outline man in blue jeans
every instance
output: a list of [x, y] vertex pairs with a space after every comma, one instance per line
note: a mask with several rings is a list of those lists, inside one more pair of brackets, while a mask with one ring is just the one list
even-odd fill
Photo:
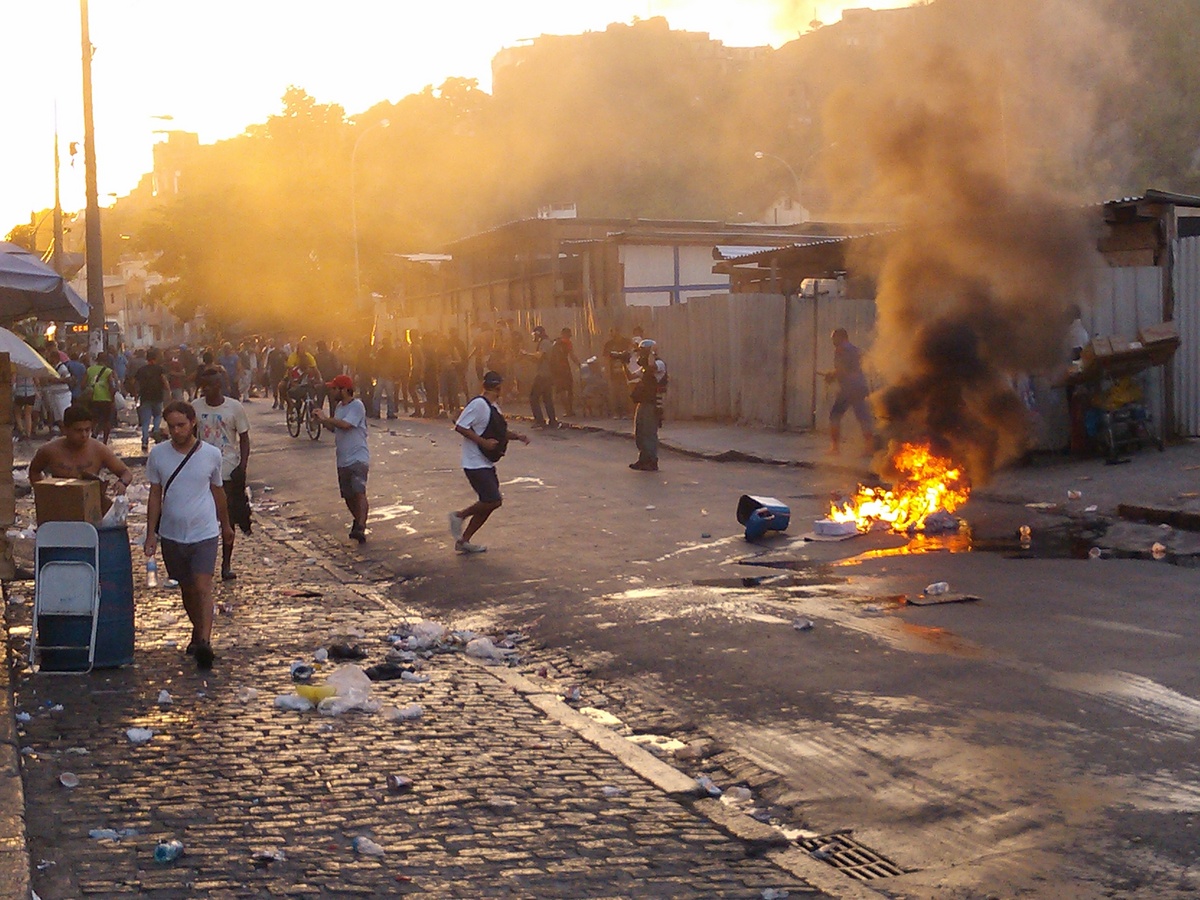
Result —
[[157, 442], [165, 397], [170, 395], [170, 386], [165, 370], [159, 362], [159, 353], [157, 349], [151, 348], [147, 351], [145, 364], [138, 369], [133, 378], [138, 404], [139, 421], [141, 428], [143, 453], [148, 450], [150, 435], [154, 435]]

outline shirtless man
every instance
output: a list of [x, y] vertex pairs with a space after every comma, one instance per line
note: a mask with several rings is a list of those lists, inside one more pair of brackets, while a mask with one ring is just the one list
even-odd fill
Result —
[[109, 446], [91, 437], [93, 417], [89, 409], [80, 405], [70, 405], [63, 414], [63, 435], [45, 444], [37, 450], [29, 466], [29, 481], [35, 483], [47, 477], [72, 478], [99, 480], [101, 470], [106, 469], [117, 477], [115, 492], [122, 495], [133, 479], [133, 473], [116, 455]]

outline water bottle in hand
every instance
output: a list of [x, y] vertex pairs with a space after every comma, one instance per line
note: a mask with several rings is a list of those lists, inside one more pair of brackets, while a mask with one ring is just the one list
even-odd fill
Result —
[[159, 587], [157, 560], [152, 557], [146, 561], [146, 586], [149, 588], [155, 588]]

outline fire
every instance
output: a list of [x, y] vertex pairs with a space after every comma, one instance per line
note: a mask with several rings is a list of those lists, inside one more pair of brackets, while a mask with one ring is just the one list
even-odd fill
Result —
[[928, 446], [906, 443], [901, 445], [892, 456], [891, 465], [897, 476], [891, 490], [860, 486], [855, 496], [844, 502], [831, 504], [829, 519], [840, 522], [855, 522], [859, 532], [868, 531], [876, 521], [884, 523], [894, 531], [902, 533], [921, 528], [928, 517], [939, 510], [952, 514], [969, 498], [970, 486], [966, 475], [952, 460], [934, 455]]

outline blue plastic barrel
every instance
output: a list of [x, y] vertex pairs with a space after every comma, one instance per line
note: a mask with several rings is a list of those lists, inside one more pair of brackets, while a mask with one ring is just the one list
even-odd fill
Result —
[[736, 515], [738, 522], [746, 527], [746, 539], [752, 540], [762, 536], [768, 531], [785, 531], [790, 523], [790, 508], [777, 498], [746, 495], [742, 495], [739, 499]]

